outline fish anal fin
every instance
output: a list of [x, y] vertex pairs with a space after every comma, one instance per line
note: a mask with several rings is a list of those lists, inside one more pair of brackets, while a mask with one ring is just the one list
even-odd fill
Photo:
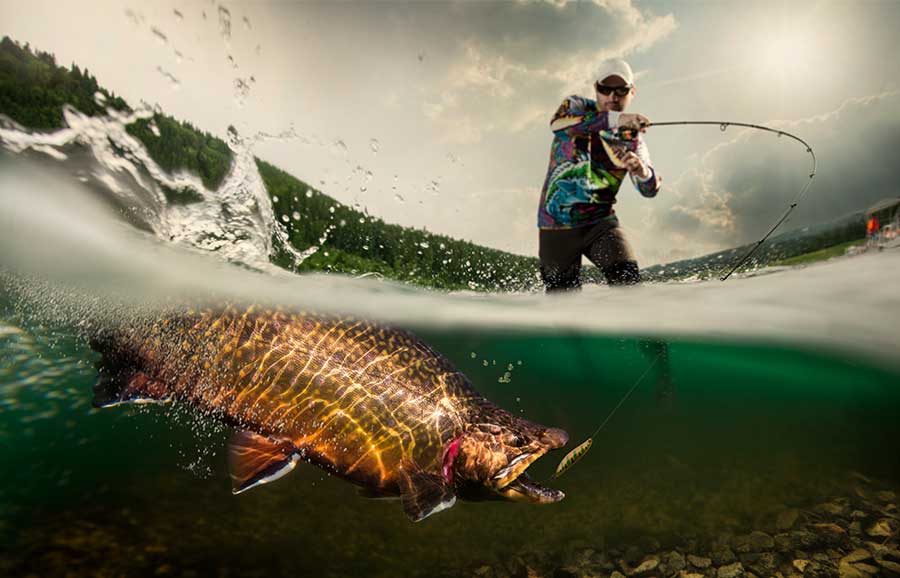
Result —
[[291, 472], [301, 457], [301, 451], [289, 440], [268, 437], [250, 431], [235, 431], [228, 445], [228, 463], [233, 493], [237, 494], [259, 485], [274, 481]]
[[418, 522], [435, 513], [451, 507], [455, 504], [456, 498], [453, 489], [441, 476], [420, 471], [404, 471], [401, 477], [401, 501], [405, 512], [412, 522]]
[[171, 394], [164, 383], [154, 380], [141, 371], [113, 371], [101, 369], [98, 379], [94, 387], [94, 395], [92, 403], [94, 407], [107, 408], [123, 404], [166, 403], [172, 400]]

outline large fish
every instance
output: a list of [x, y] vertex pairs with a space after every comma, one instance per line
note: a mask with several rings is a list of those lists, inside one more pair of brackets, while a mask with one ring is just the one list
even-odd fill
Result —
[[399, 496], [407, 514], [414, 522], [453, 505], [456, 499], [505, 499], [535, 503], [552, 503], [564, 498], [562, 491], [545, 488], [530, 480], [525, 470], [546, 452], [566, 445], [568, 437], [564, 430], [546, 427], [515, 417], [478, 394], [467, 379], [448, 360], [408, 332], [366, 321], [276, 310], [230, 308], [192, 312], [101, 333], [92, 340], [92, 346], [102, 354], [93, 405], [104, 408], [124, 403], [185, 402], [235, 427], [227, 455], [235, 494], [282, 477], [302, 459], [363, 487], [364, 496]]

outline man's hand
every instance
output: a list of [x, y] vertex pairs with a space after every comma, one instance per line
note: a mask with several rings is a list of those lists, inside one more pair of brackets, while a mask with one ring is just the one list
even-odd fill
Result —
[[620, 128], [630, 128], [642, 132], [646, 132], [646, 125], [650, 125], [650, 120], [646, 117], [639, 114], [623, 113], [618, 116], [618, 124]]
[[647, 180], [651, 175], [651, 171], [634, 152], [628, 151], [623, 157], [623, 161], [627, 170], [641, 180]]

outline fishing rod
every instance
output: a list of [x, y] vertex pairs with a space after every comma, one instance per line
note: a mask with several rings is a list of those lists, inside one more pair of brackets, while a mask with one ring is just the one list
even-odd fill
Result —
[[[761, 130], [775, 133], [778, 137], [785, 136], [795, 140], [803, 145], [812, 158], [812, 170], [805, 185], [795, 197], [783, 215], [778, 219], [765, 236], [756, 243], [719, 281], [725, 281], [742, 265], [747, 261], [787, 218], [794, 209], [809, 188], [816, 173], [817, 167], [817, 159], [810, 145], [801, 138], [786, 131], [755, 124], [726, 121], [671, 121], [663, 122], [640, 123], [641, 131], [651, 127], [664, 126], [705, 125], [718, 125], [722, 133], [730, 126], [736, 126]], [[635, 140], [639, 130], [627, 127], [618, 129], [618, 135], [624, 140]]]

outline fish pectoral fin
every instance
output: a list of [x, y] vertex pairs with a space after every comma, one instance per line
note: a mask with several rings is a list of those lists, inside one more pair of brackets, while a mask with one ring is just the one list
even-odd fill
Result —
[[418, 522], [431, 515], [445, 509], [452, 507], [455, 503], [456, 497], [452, 487], [440, 476], [419, 471], [412, 473], [404, 473], [401, 477], [401, 500], [404, 510], [409, 518], [414, 522]]
[[290, 440], [273, 438], [247, 431], [235, 431], [228, 445], [228, 463], [233, 493], [237, 494], [256, 486], [274, 481], [292, 471], [303, 454]]
[[172, 397], [164, 384], [150, 378], [142, 372], [121, 368], [117, 369], [102, 367], [93, 389], [94, 396], [92, 402], [93, 407], [106, 408], [124, 404], [163, 403], [171, 402]]

